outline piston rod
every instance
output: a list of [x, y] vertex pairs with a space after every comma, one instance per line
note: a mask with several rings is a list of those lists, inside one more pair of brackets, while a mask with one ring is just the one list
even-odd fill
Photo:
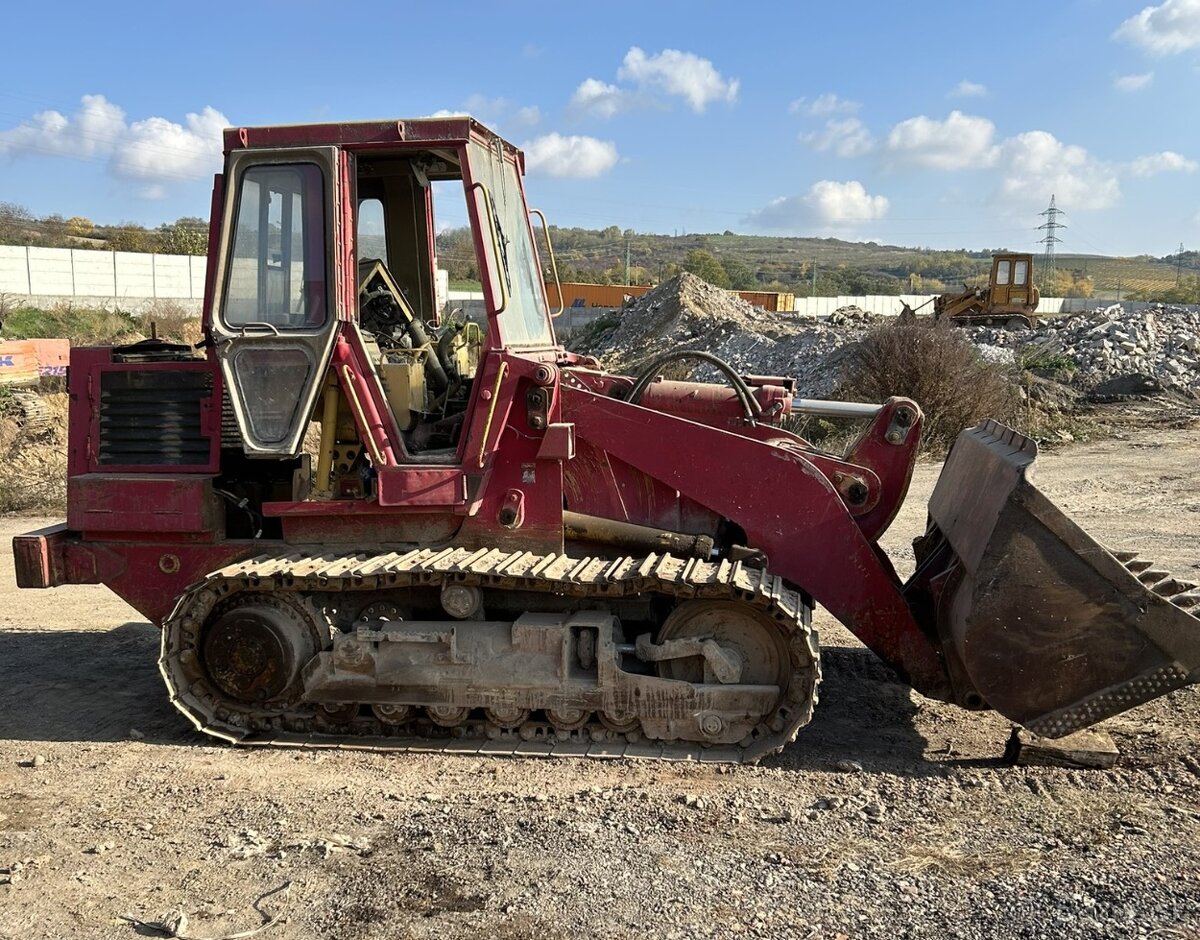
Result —
[[883, 405], [860, 402], [850, 402], [818, 400], [801, 398], [792, 398], [792, 412], [825, 417], [852, 418], [862, 418], [873, 417], [882, 409]]

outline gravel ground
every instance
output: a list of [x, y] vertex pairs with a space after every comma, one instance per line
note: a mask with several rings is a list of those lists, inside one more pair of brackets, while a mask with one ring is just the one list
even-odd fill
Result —
[[[0, 757], [0, 883], [0, 938], [155, 936], [121, 918], [159, 921], [171, 910], [187, 915], [186, 936], [220, 937], [259, 925], [254, 900], [287, 884], [259, 906], [278, 920], [260, 934], [266, 938], [510, 938], [675, 937], [866, 938], [870, 937], [1059, 938], [1200, 937], [1200, 693], [1186, 689], [1104, 725], [1124, 752], [1118, 768], [1106, 772], [1007, 767], [1000, 758], [1010, 725], [992, 715], [971, 715], [914, 695], [828, 617], [818, 617], [827, 674], [815, 720], [787, 750], [756, 768], [607, 761], [526, 760], [357, 752], [234, 749], [207, 744], [167, 703], [154, 665], [157, 632], [100, 587], [16, 593], [7, 556], [0, 564]], [[1200, 431], [1146, 430], [1041, 457], [1042, 487], [1103, 541], [1144, 551], [1184, 577], [1200, 578], [1200, 495], [1193, 489]], [[884, 541], [902, 569], [912, 563], [907, 541], [919, 531], [937, 466], [922, 464], [908, 505]], [[26, 518], [0, 520], [4, 538], [42, 523]]]

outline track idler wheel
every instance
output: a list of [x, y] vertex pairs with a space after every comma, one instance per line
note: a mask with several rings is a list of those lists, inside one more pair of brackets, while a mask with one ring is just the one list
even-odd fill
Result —
[[234, 606], [219, 614], [205, 633], [201, 647], [204, 666], [214, 685], [232, 700], [253, 704], [288, 703], [296, 701], [302, 689], [301, 672], [304, 666], [318, 651], [319, 643], [315, 628], [299, 610], [272, 598], [260, 597]]
[[551, 725], [559, 732], [567, 733], [581, 729], [588, 723], [591, 713], [583, 709], [572, 707], [563, 707], [556, 709], [547, 710], [547, 717]]

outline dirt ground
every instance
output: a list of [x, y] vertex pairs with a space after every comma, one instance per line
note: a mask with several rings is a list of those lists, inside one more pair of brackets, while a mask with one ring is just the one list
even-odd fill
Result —
[[[619, 937], [1200, 937], [1200, 690], [1184, 690], [1105, 724], [1124, 754], [1117, 769], [1106, 772], [1007, 767], [1000, 757], [1011, 726], [995, 716], [967, 714], [912, 694], [829, 617], [819, 619], [826, 675], [815, 720], [783, 754], [753, 767], [245, 749], [212, 745], [168, 705], [155, 664], [157, 631], [99, 586], [16, 592], [8, 537], [42, 522], [26, 516], [0, 522], [0, 883], [0, 938], [156, 936], [121, 917], [157, 922], [170, 910], [187, 914], [183, 936], [220, 937], [260, 925], [252, 903], [267, 891], [260, 910], [280, 919], [261, 933], [266, 938]], [[1142, 550], [1183, 578], [1200, 579], [1200, 429], [1144, 430], [1043, 455], [1037, 477], [1047, 493], [1106, 544]], [[921, 465], [907, 507], [884, 541], [904, 570], [938, 467]]]

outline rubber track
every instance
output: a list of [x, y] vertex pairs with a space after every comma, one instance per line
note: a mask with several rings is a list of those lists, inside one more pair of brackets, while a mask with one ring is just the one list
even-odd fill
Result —
[[[259, 556], [215, 571], [187, 591], [163, 625], [160, 667], [173, 703], [203, 732], [234, 743], [472, 754], [754, 762], [785, 747], [811, 718], [820, 677], [818, 649], [806, 599], [777, 576], [739, 562], [709, 562], [663, 554], [613, 559], [452, 548], [378, 554], [307, 553]], [[291, 596], [432, 587], [452, 582], [477, 585], [484, 589], [519, 590], [602, 600], [654, 592], [682, 600], [693, 598], [739, 600], [765, 610], [787, 635], [794, 676], [781, 705], [738, 746], [708, 747], [692, 742], [665, 742], [614, 733], [597, 722], [567, 734], [535, 720], [506, 733], [473, 719], [442, 738], [419, 736], [385, 726], [372, 717], [358, 717], [349, 725], [331, 725], [308, 706], [281, 714], [233, 704], [212, 689], [198, 666], [195, 650], [203, 624], [217, 605], [243, 591]]]

